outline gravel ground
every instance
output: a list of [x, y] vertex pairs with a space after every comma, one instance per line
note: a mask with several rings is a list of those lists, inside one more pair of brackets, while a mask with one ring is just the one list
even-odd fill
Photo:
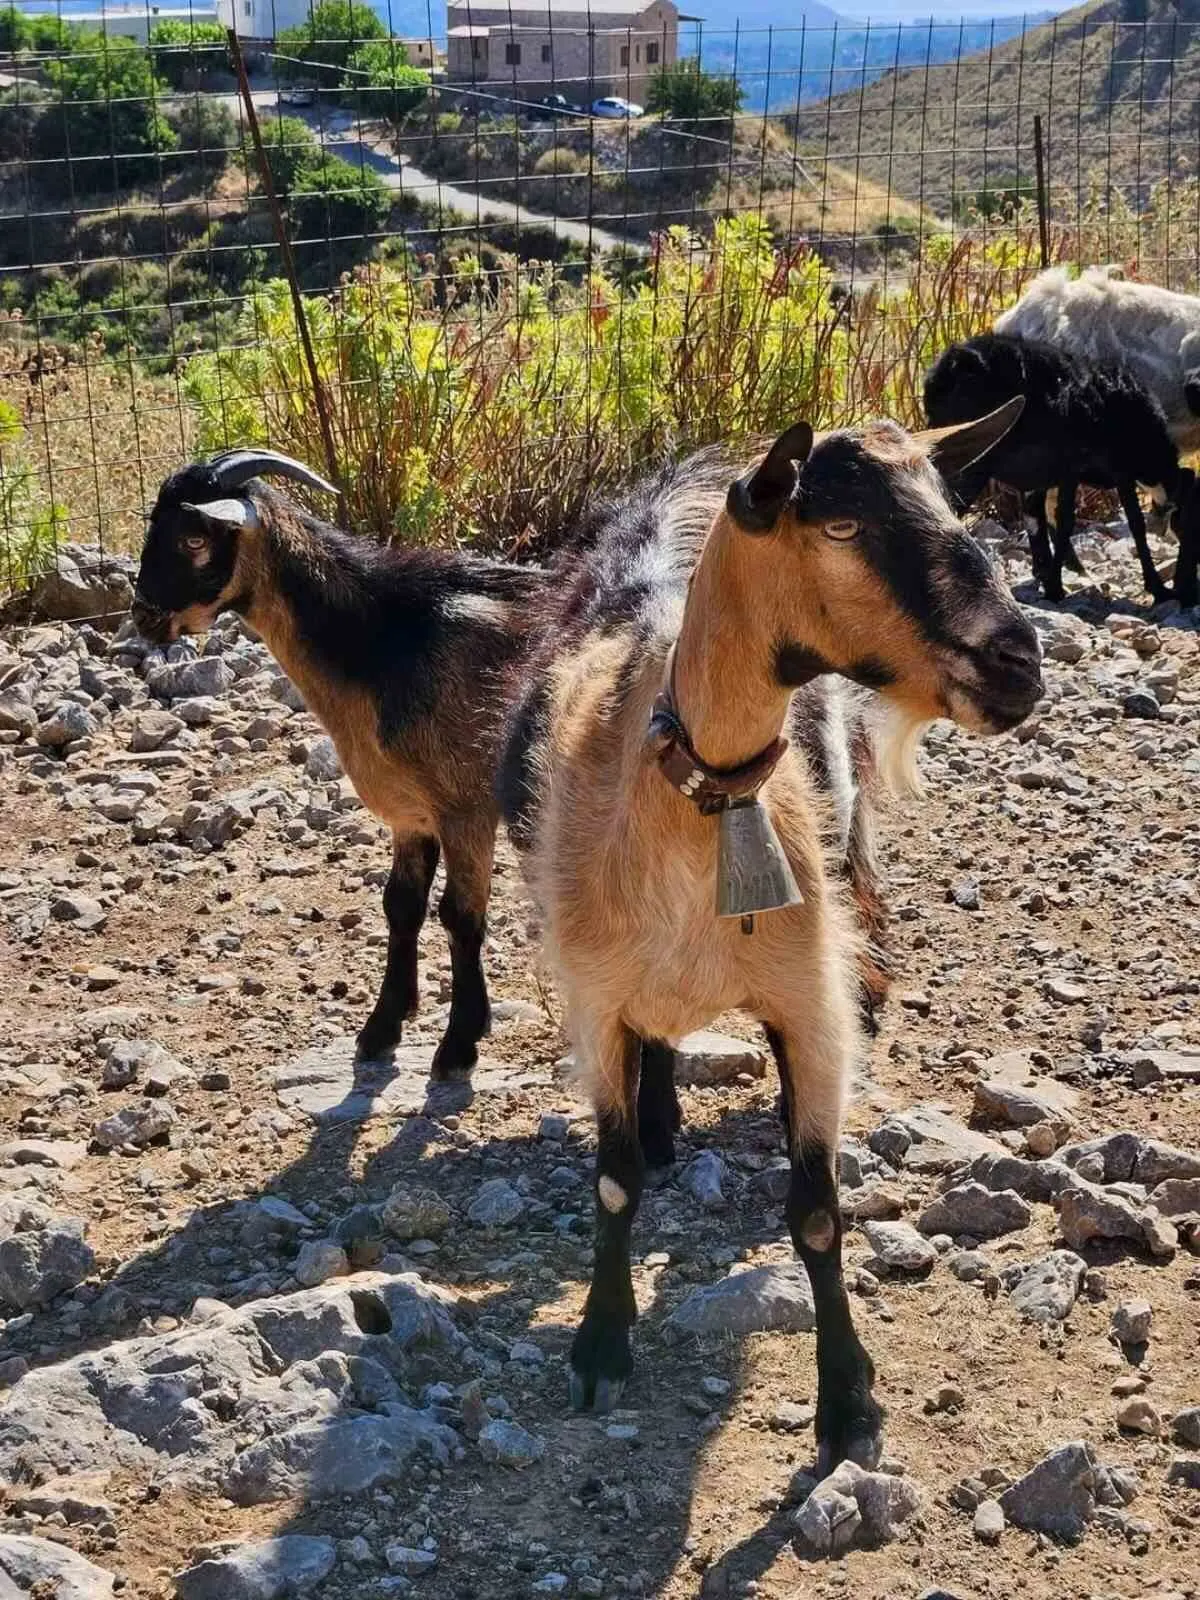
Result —
[[684, 1052], [684, 1134], [676, 1174], [646, 1197], [635, 1229], [638, 1368], [621, 1410], [603, 1419], [566, 1411], [566, 1354], [590, 1271], [592, 1122], [560, 1063], [559, 1006], [540, 969], [531, 912], [509, 853], [498, 861], [487, 960], [497, 1020], [472, 1090], [427, 1088], [424, 1074], [448, 1001], [449, 962], [436, 921], [422, 938], [422, 1011], [392, 1069], [353, 1073], [352, 1041], [382, 973], [385, 835], [338, 776], [327, 741], [261, 647], [231, 618], [202, 647], [147, 656], [140, 640], [83, 623], [12, 630], [0, 640], [0, 949], [3, 953], [0, 1164], [0, 1596], [276, 1597], [815, 1596], [1127, 1600], [1200, 1595], [1200, 639], [1198, 617], [1139, 609], [1130, 543], [1098, 528], [1078, 540], [1092, 577], [1063, 608], [1030, 607], [1048, 654], [1048, 699], [1017, 736], [988, 743], [939, 725], [924, 745], [924, 797], [896, 803], [882, 828], [900, 974], [880, 1032], [866, 1052], [841, 1154], [848, 1280], [889, 1418], [884, 1473], [813, 1482], [811, 1303], [787, 1241], [776, 1088], [754, 1033], [734, 1016]]

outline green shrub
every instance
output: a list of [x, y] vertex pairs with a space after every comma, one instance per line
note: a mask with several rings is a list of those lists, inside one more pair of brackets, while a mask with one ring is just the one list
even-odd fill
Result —
[[739, 111], [743, 98], [743, 92], [735, 77], [712, 74], [701, 69], [698, 60], [685, 58], [663, 67], [652, 77], [647, 93], [647, 109], [675, 120], [689, 121], [729, 119]]
[[149, 43], [153, 69], [172, 88], [201, 87], [224, 70], [228, 64], [226, 30], [221, 24], [189, 20], [166, 20], [155, 23], [150, 30]]
[[427, 96], [431, 79], [429, 72], [408, 65], [402, 41], [388, 38], [361, 45], [351, 54], [344, 70], [345, 90], [341, 98], [361, 113], [399, 122], [421, 104]]
[[10, 3], [0, 10], [0, 54], [13, 54], [31, 47], [33, 35], [29, 20], [18, 11], [15, 3]]
[[542, 152], [534, 163], [533, 172], [538, 175], [583, 175], [589, 171], [590, 163], [585, 155], [567, 146], [554, 146]]
[[[33, 153], [39, 160], [63, 164], [39, 170], [39, 182], [51, 188], [91, 192], [152, 181], [158, 172], [157, 154], [175, 149], [178, 138], [158, 106], [165, 89], [153, 75], [149, 54], [129, 39], [91, 34], [78, 54], [46, 62], [44, 70], [55, 100], [37, 120], [33, 132]], [[68, 175], [65, 163], [69, 156], [72, 171]]]
[[336, 156], [321, 152], [317, 159], [298, 172], [289, 202], [293, 233], [309, 238], [317, 237], [335, 240], [348, 236], [374, 234], [381, 229], [391, 209], [391, 193], [377, 173], [367, 167], [359, 167]]
[[[299, 118], [283, 116], [262, 125], [263, 144], [274, 188], [281, 198], [286, 198], [296, 185], [300, 174], [320, 160], [320, 147], [308, 125]], [[257, 178], [257, 164], [248, 144], [246, 158], [251, 174]]]
[[44, 496], [28, 458], [25, 435], [16, 407], [0, 399], [0, 593], [22, 593], [53, 566], [58, 543], [69, 535], [66, 508]]
[[183, 99], [171, 108], [168, 118], [176, 132], [179, 149], [184, 152], [205, 154], [206, 166], [215, 171], [222, 170], [238, 143], [235, 119], [228, 106], [220, 100], [198, 94]]
[[355, 0], [323, 0], [312, 11], [306, 24], [280, 31], [276, 41], [277, 59], [286, 76], [305, 76], [309, 67], [337, 69], [336, 77], [331, 73], [317, 73], [322, 85], [332, 85], [340, 80], [340, 75], [357, 48], [371, 41], [388, 38], [385, 26], [370, 6]]
[[41, 116], [50, 97], [47, 91], [36, 84], [21, 81], [12, 88], [0, 90], [0, 161], [20, 161], [28, 159], [33, 142], [35, 126]]

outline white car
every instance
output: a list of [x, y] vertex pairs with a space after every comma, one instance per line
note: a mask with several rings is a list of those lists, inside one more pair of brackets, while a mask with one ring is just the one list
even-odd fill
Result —
[[644, 115], [644, 107], [620, 97], [613, 96], [600, 98], [593, 102], [590, 109], [593, 116], [601, 118], [622, 119], [637, 118]]

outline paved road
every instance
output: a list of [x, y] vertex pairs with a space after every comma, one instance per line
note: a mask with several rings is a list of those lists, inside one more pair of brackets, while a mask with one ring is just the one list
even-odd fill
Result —
[[[276, 89], [252, 90], [252, 99], [263, 121], [278, 112], [303, 119], [319, 137], [324, 147], [354, 165], [365, 165], [376, 171], [388, 187], [441, 210], [446, 228], [455, 226], [455, 214], [478, 225], [489, 220], [548, 229], [556, 236], [590, 248], [646, 256], [649, 247], [644, 241], [615, 233], [582, 220], [567, 219], [539, 212], [504, 199], [446, 183], [425, 173], [408, 160], [399, 158], [370, 144], [351, 113], [328, 107], [294, 107], [279, 103]], [[239, 95], [217, 95], [236, 117], [242, 107]]]

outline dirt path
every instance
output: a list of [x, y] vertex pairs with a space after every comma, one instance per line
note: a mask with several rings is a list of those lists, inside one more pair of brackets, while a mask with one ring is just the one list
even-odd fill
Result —
[[[1199, 1401], [1200, 1264], [1183, 1229], [1169, 1258], [1117, 1239], [1081, 1249], [1089, 1273], [1066, 1320], [1038, 1327], [1014, 1309], [1003, 1272], [1061, 1245], [1055, 1207], [1033, 1202], [1028, 1225], [981, 1244], [974, 1280], [949, 1244], [925, 1277], [886, 1273], [859, 1229], [847, 1235], [856, 1322], [877, 1363], [890, 1457], [917, 1489], [921, 1506], [885, 1548], [814, 1563], [796, 1550], [789, 1485], [813, 1454], [806, 1404], [816, 1399], [812, 1336], [769, 1331], [703, 1341], [672, 1337], [671, 1310], [735, 1266], [791, 1260], [772, 1163], [781, 1155], [774, 1083], [744, 1056], [730, 1081], [684, 1090], [685, 1135], [677, 1178], [647, 1197], [636, 1227], [637, 1371], [622, 1411], [602, 1420], [565, 1410], [565, 1358], [589, 1270], [591, 1123], [563, 1077], [556, 1001], [541, 977], [530, 911], [507, 851], [498, 864], [487, 960], [499, 1017], [477, 1094], [426, 1101], [419, 1071], [376, 1085], [408, 1106], [356, 1122], [314, 1124], [285, 1084], [328, 1082], [333, 1106], [349, 1085], [347, 1038], [364, 1016], [381, 972], [384, 833], [344, 789], [316, 778], [315, 724], [285, 706], [267, 660], [231, 626], [212, 647], [237, 677], [213, 695], [208, 722], [172, 729], [155, 752], [130, 751], [152, 703], [137, 672], [96, 638], [51, 629], [7, 641], [43, 718], [69, 692], [100, 722], [65, 759], [8, 732], [1, 747], [0, 1071], [5, 1081], [0, 1192], [81, 1219], [97, 1259], [80, 1286], [10, 1316], [0, 1341], [0, 1469], [9, 1485], [3, 1535], [29, 1536], [81, 1552], [140, 1600], [174, 1594], [171, 1576], [221, 1545], [300, 1531], [332, 1553], [330, 1570], [303, 1591], [334, 1600], [412, 1593], [440, 1600], [548, 1595], [912, 1598], [935, 1590], [967, 1600], [1167, 1599], [1200, 1593], [1200, 1492], [1168, 1481], [1173, 1462], [1200, 1454], [1171, 1440], [1170, 1418]], [[850, 1113], [848, 1134], [864, 1140], [891, 1114], [934, 1100], [964, 1126], [998, 1055], [1024, 1050], [1035, 1078], [1073, 1096], [1071, 1139], [1124, 1130], [1200, 1152], [1200, 1078], [1148, 1081], [1134, 1062], [1200, 1047], [1200, 659], [1195, 628], [1086, 605], [1036, 615], [1050, 651], [1048, 703], [1020, 738], [991, 743], [935, 728], [923, 754], [926, 795], [897, 804], [883, 828], [900, 976]], [[415, 1458], [371, 1487], [237, 1503], [220, 1454], [276, 1437], [287, 1404], [332, 1426], [351, 1378], [364, 1413], [357, 1346], [277, 1371], [261, 1352], [212, 1383], [175, 1357], [147, 1389], [151, 1351], [204, 1323], [206, 1298], [245, 1312], [376, 1282], [355, 1272], [305, 1292], [294, 1276], [306, 1246], [364, 1235], [347, 1214], [384, 1202], [397, 1186], [440, 1196], [449, 1218], [425, 1241], [391, 1235], [361, 1272], [414, 1273], [412, 1295], [448, 1291], [454, 1326], [405, 1349], [391, 1416], [421, 1406], [453, 1428], [454, 1449]], [[1074, 1546], [1009, 1525], [994, 1548], [978, 1541], [967, 1505], [1076, 1438], [1138, 1481], [1132, 1505], [1098, 1510]], [[126, 1430], [88, 1465], [90, 1393], [45, 1404], [44, 1452], [76, 1452], [71, 1493], [54, 1484], [40, 1503], [8, 1468], [37, 1382], [57, 1382], [77, 1351], [138, 1352], [129, 1388], [105, 1390], [106, 1425]], [[860, 1184], [915, 1222], [946, 1178], [911, 1161], [893, 1166], [875, 1164]], [[113, 1112], [168, 1104], [175, 1118], [156, 1143], [105, 1155], [92, 1133]], [[422, 937], [424, 1010], [408, 1041], [431, 1046], [447, 995], [449, 964], [436, 921]], [[477, 1444], [485, 1420], [511, 1418], [545, 1449], [524, 1471], [489, 1458]], [[186, 1076], [142, 1055], [127, 1086], [103, 1088], [117, 1040], [156, 1041]], [[1114, 1308], [1142, 1296], [1153, 1310], [1148, 1346], [1126, 1353], [1109, 1335]], [[1095, 546], [1084, 555], [1116, 592], [1136, 593], [1128, 546]], [[518, 1198], [515, 1220], [489, 1229], [472, 1218], [483, 1187], [498, 1179]], [[719, 1153], [721, 1203], [701, 1204], [686, 1173], [701, 1150]], [[1142, 1393], [1154, 1408], [1149, 1433], [1118, 1428], [1117, 1408]], [[1125, 715], [1136, 691], [1154, 696], [1159, 715]], [[318, 1046], [326, 1055], [283, 1081], [276, 1074]], [[299, 1207], [299, 1222], [262, 1210], [264, 1196]], [[78, 1513], [81, 1474], [104, 1510]], [[989, 1135], [1019, 1153], [1026, 1135], [993, 1127]], [[351, 1461], [311, 1466], [341, 1484]]]

